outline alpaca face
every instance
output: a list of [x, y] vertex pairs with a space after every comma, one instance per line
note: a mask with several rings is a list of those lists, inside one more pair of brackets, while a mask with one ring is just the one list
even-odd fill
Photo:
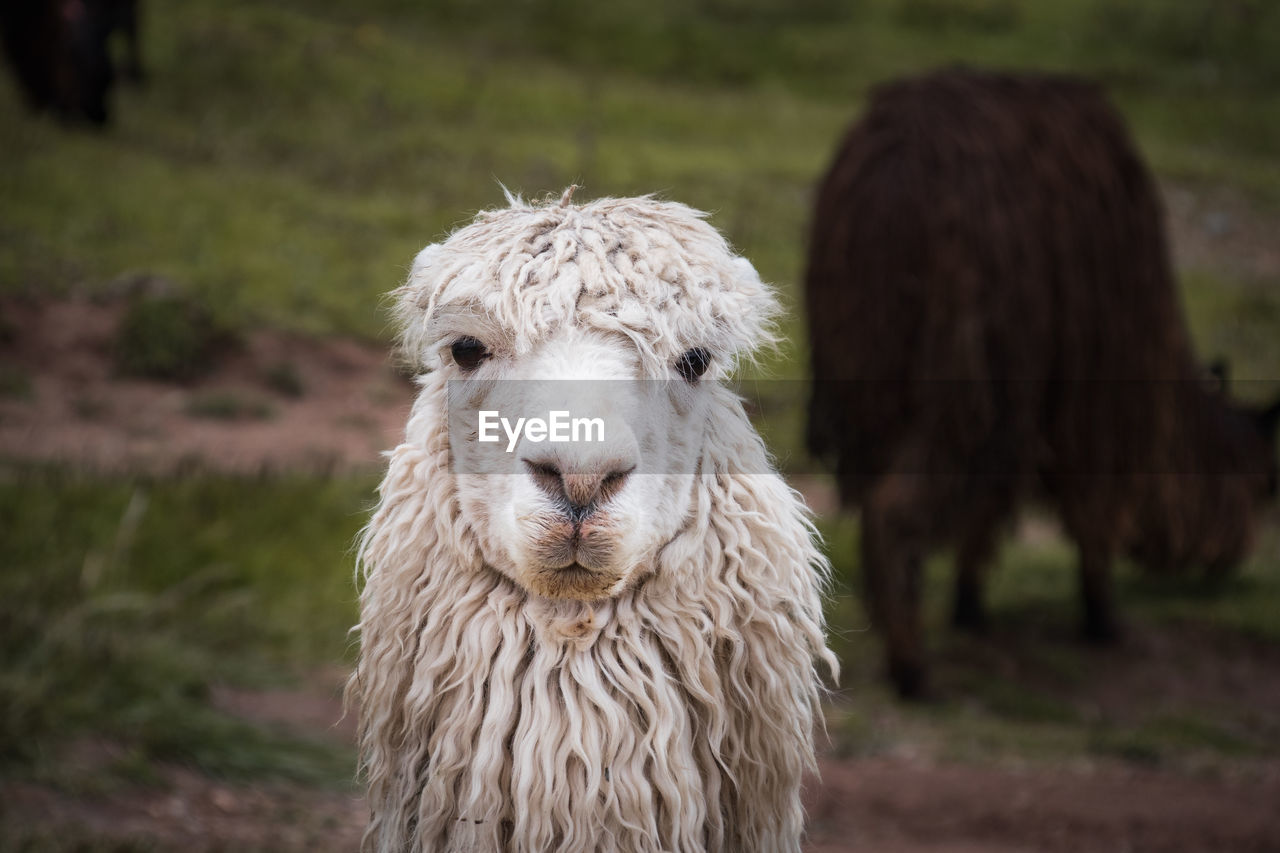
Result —
[[[537, 596], [595, 601], [615, 596], [651, 568], [660, 549], [676, 535], [690, 510], [697, 453], [708, 425], [708, 392], [688, 361], [710, 363], [698, 356], [675, 361], [667, 378], [647, 379], [638, 351], [626, 338], [568, 325], [524, 356], [494, 352], [484, 345], [482, 358], [474, 358], [478, 337], [462, 334], [455, 340], [465, 340], [449, 370], [459, 378], [449, 383], [450, 445], [460, 505], [475, 529], [485, 563]], [[502, 430], [488, 430], [498, 441], [480, 442], [480, 412], [503, 418]], [[555, 431], [511, 426], [537, 419], [558, 423], [563, 441], [554, 441]], [[587, 422], [574, 438], [573, 421]]]
[[[707, 439], [727, 434], [723, 418], [746, 419], [736, 401], [717, 398], [716, 383], [740, 357], [768, 341], [777, 301], [755, 271], [697, 212], [678, 204], [648, 199], [603, 199], [576, 207], [567, 196], [557, 205], [528, 206], [516, 199], [508, 210], [486, 212], [443, 242], [420, 251], [397, 303], [404, 349], [437, 380], [426, 383], [407, 438], [425, 448], [442, 426], [447, 430], [450, 467], [462, 515], [484, 563], [539, 597], [595, 601], [615, 596], [644, 575], [687, 520]], [[556, 418], [603, 424], [599, 439], [551, 442], [547, 428]]]

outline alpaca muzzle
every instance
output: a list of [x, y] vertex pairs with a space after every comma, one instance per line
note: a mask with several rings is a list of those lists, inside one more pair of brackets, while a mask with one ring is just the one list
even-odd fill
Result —
[[608, 572], [616, 556], [615, 533], [607, 518], [594, 516], [584, 521], [561, 518], [547, 527], [535, 544], [533, 556], [538, 565], [548, 570], [561, 570], [576, 566], [586, 571]]

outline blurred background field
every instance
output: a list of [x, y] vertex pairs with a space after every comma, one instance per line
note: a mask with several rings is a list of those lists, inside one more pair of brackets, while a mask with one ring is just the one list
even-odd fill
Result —
[[[344, 849], [360, 830], [349, 722], [333, 728], [356, 609], [351, 544], [374, 497], [380, 448], [396, 440], [381, 424], [402, 422], [409, 386], [375, 370], [367, 397], [332, 397], [333, 420], [365, 437], [335, 465], [291, 456], [298, 407], [329, 405], [318, 366], [338, 343], [381, 353], [391, 338], [382, 295], [400, 282], [415, 251], [513, 190], [535, 198], [577, 182], [586, 197], [654, 192], [701, 208], [783, 293], [791, 342], [759, 368], [769, 377], [802, 378], [806, 363], [796, 308], [812, 189], [874, 82], [948, 62], [1076, 71], [1103, 82], [1162, 184], [1188, 318], [1202, 358], [1229, 357], [1242, 397], [1263, 400], [1280, 378], [1280, 6], [1260, 0], [1065, 0], [1051, 4], [1019, 0], [619, 0], [530, 0], [504, 9], [474, 2], [189, 0], [144, 7], [145, 89], [116, 88], [114, 127], [97, 134], [27, 115], [12, 85], [0, 87], [0, 522], [0, 779], [6, 790], [0, 845], [20, 849]], [[855, 521], [837, 518], [822, 478], [804, 477], [838, 573], [830, 615], [845, 674], [829, 709], [830, 765], [891, 783], [892, 768], [943, 765], [995, 772], [1084, 773], [1117, 784], [1132, 772], [1230, 801], [1237, 783], [1280, 792], [1280, 535], [1274, 509], [1256, 553], [1237, 577], [1215, 588], [1121, 575], [1121, 604], [1131, 635], [1120, 650], [1090, 650], [1074, 643], [1074, 556], [1048, 520], [1031, 515], [1004, 549], [992, 584], [994, 631], [988, 640], [957, 639], [943, 629], [949, 569], [940, 561], [930, 572], [930, 622], [943, 698], [928, 707], [901, 707], [877, 681], [878, 646], [856, 601]], [[168, 408], [150, 446], [179, 443], [183, 437], [253, 432], [260, 444], [228, 466], [217, 449], [151, 466], [142, 452], [105, 466], [90, 446], [125, 416], [114, 390], [123, 372]], [[81, 356], [104, 364], [52, 386], [59, 350], [24, 341], [43, 305], [60, 300], [122, 318]], [[1108, 823], [1072, 812], [1021, 823], [936, 828], [904, 801], [886, 812], [925, 828], [902, 849], [943, 849], [929, 832], [1042, 849], [1054, 825], [1068, 841], [1107, 837]], [[55, 392], [77, 428], [60, 444], [11, 428]], [[799, 420], [763, 425], [783, 464], [801, 470]], [[220, 385], [224, 363], [250, 353], [246, 383]], [[1187, 843], [1244, 845], [1254, 835], [1186, 836]], [[830, 816], [816, 800], [818, 845]]]

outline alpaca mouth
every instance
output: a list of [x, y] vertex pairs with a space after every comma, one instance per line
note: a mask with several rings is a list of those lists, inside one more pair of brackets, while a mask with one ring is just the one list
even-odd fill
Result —
[[526, 577], [526, 583], [530, 591], [551, 598], [560, 598], [587, 601], [595, 601], [609, 596], [622, 577], [614, 571], [602, 568], [590, 568], [576, 561], [560, 566], [544, 566]]
[[548, 570], [562, 580], [570, 580], [576, 578], [588, 578], [596, 576], [600, 573], [599, 570], [586, 567], [575, 561], [566, 566], [555, 568]]

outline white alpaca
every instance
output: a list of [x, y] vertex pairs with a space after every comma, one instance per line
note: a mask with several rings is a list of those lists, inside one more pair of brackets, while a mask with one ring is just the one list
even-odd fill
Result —
[[[819, 710], [819, 661], [836, 670], [825, 644], [820, 596], [827, 570], [801, 500], [770, 467], [765, 449], [737, 398], [718, 382], [740, 358], [769, 340], [776, 300], [754, 270], [691, 208], [650, 199], [603, 199], [579, 206], [561, 201], [492, 211], [418, 255], [397, 303], [405, 350], [425, 371], [403, 443], [392, 452], [378, 508], [364, 535], [360, 662], [349, 689], [361, 703], [361, 748], [372, 812], [364, 847], [380, 851], [798, 851], [802, 832], [801, 777], [814, 766], [813, 731]], [[513, 395], [525, 406], [543, 384], [488, 382], [507, 379], [606, 380], [627, 390], [599, 403], [616, 415], [608, 442], [554, 445], [521, 439], [503, 471], [465, 467], [476, 436], [450, 424], [450, 393]]]

